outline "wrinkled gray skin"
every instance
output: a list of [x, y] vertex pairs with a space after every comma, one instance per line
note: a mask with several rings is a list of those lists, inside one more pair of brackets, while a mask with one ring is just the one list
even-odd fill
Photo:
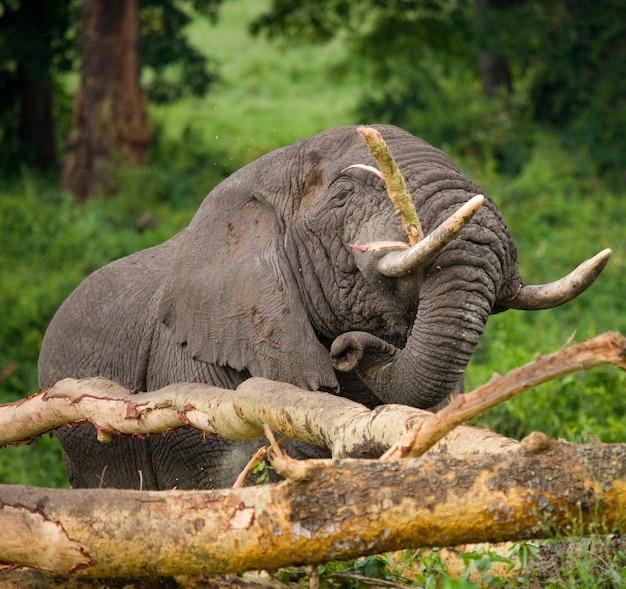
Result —
[[[44, 388], [65, 377], [106, 376], [133, 390], [149, 391], [177, 381], [206, 382], [231, 389], [251, 375], [289, 382], [305, 389], [332, 391], [372, 406], [387, 401], [428, 408], [445, 399], [459, 383], [490, 314], [498, 310], [497, 301], [510, 297], [521, 284], [513, 241], [500, 212], [489, 198], [456, 239], [422, 270], [402, 279], [380, 275], [375, 263], [386, 252], [362, 253], [349, 245], [379, 240], [407, 240], [380, 178], [362, 169], [343, 170], [352, 164], [375, 164], [354, 127], [335, 128], [264, 156], [231, 176], [209, 194], [188, 227], [165, 243], [111, 263], [86, 279], [59, 309], [46, 334], [40, 356], [40, 386]], [[97, 443], [92, 425], [58, 429], [71, 484], [76, 487], [209, 488], [230, 485], [247, 461], [253, 445], [206, 438], [191, 429], [141, 440], [117, 436], [111, 444]], [[484, 190], [467, 178], [445, 154], [396, 127], [378, 126], [407, 181], [426, 234], [459, 206]], [[357, 372], [343, 373], [334, 370], [329, 351], [334, 339], [351, 331], [335, 342], [332, 362], [339, 368], [359, 346], [363, 353]], [[300, 453], [318, 455], [317, 450], [300, 445]]]

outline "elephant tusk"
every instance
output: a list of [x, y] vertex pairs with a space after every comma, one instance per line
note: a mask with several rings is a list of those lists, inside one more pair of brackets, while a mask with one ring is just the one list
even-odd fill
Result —
[[497, 301], [497, 305], [506, 309], [529, 310], [539, 310], [553, 308], [568, 302], [582, 293], [595, 281], [606, 265], [611, 255], [611, 249], [604, 249], [592, 258], [585, 261], [569, 274], [559, 280], [550, 283], [539, 285], [522, 285], [511, 298]]
[[434, 258], [443, 248], [455, 238], [468, 223], [484, 202], [484, 196], [478, 194], [462, 206], [440, 225], [423, 239], [407, 250], [391, 252], [382, 257], [378, 263], [378, 269], [382, 275], [392, 277], [399, 277], [404, 276], [418, 269]]
[[365, 170], [373, 174], [379, 178], [385, 183], [385, 178], [380, 170], [372, 166], [364, 164], [355, 164], [347, 167], [341, 170], [341, 174], [348, 170], [353, 169], [360, 169]]

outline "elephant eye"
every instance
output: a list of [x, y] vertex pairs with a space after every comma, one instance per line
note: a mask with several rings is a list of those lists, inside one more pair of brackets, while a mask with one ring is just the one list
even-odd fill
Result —
[[347, 188], [339, 190], [334, 196], [333, 199], [336, 203], [341, 203], [345, 201], [352, 193], [353, 191]]

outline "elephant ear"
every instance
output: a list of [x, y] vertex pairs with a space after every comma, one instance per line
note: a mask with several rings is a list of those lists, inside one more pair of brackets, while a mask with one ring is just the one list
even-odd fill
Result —
[[270, 379], [288, 382], [310, 390], [338, 390], [338, 385], [328, 351], [318, 340], [303, 305], [299, 289], [283, 248], [283, 227], [270, 206], [263, 200], [243, 191], [231, 177], [207, 197], [189, 226], [177, 239], [179, 243], [173, 263], [164, 285], [159, 312], [160, 319], [173, 331], [175, 339], [194, 359]]

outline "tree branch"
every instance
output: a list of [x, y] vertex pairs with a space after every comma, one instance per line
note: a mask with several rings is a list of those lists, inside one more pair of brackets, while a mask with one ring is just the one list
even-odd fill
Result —
[[626, 371], [626, 340], [619, 333], [608, 333], [536, 360], [503, 376], [496, 377], [478, 389], [459, 396], [437, 414], [399, 405], [383, 405], [371, 411], [359, 404], [327, 393], [304, 391], [292, 385], [256, 378], [249, 379], [233, 391], [202, 384], [178, 383], [150, 393], [133, 394], [114, 382], [99, 378], [78, 380], [66, 379], [47, 390], [25, 399], [0, 407], [0, 446], [21, 441], [66, 424], [88, 420], [95, 426], [102, 441], [110, 440], [113, 434], [144, 434], [166, 432], [179, 427], [195, 427], [208, 433], [236, 440], [249, 439], [263, 435], [264, 424], [292, 439], [330, 448], [334, 457], [379, 457], [389, 461], [428, 451], [457, 455], [476, 449], [485, 452], [498, 452], [512, 448], [515, 442], [488, 431], [466, 427], [453, 431], [460, 424], [531, 387], [566, 374], [604, 364], [611, 364]]
[[602, 365], [610, 364], [626, 372], [626, 339], [619, 333], [609, 332], [543, 357], [538, 357], [533, 361], [502, 376], [495, 376], [486, 384], [468, 393], [457, 396], [442, 410], [423, 419], [412, 429], [406, 432], [383, 456], [383, 460], [396, 460], [406, 456], [418, 456], [424, 453], [458, 425], [474, 417], [528, 389], [543, 383], [571, 373]]
[[[265, 423], [273, 430], [298, 441], [331, 448], [334, 457], [378, 457], [419, 421], [432, 416], [429, 412], [399, 405], [384, 405], [372, 410], [352, 401], [328, 393], [305, 391], [289, 384], [258, 378], [248, 379], [233, 391], [202, 384], [180, 383], [147, 393], [134, 393], [111, 381], [98, 377], [79, 380], [66, 379], [43, 391], [22, 400], [0, 406], [0, 446], [17, 443], [66, 424], [88, 421], [96, 427], [100, 441], [107, 442], [116, 434], [146, 434], [167, 432], [180, 427], [193, 427], [208, 433], [236, 440], [250, 439], [263, 435]], [[465, 427], [445, 440], [446, 453], [466, 452], [468, 447], [489, 448], [493, 451], [501, 451], [516, 443], [512, 440], [478, 428]]]
[[410, 245], [414, 245], [423, 239], [423, 231], [403, 176], [398, 167], [380, 133], [372, 127], [359, 126], [357, 130], [362, 138], [379, 167], [381, 176], [385, 183], [389, 198], [393, 204], [395, 210], [402, 222]]

